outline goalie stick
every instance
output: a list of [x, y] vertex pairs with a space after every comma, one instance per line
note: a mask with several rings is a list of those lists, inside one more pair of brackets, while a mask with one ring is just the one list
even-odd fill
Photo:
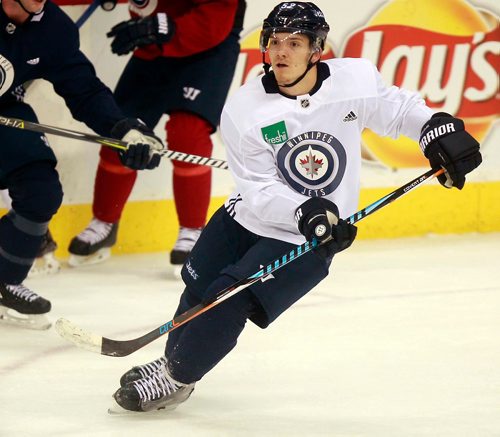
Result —
[[[16, 118], [0, 116], [0, 125], [8, 127], [32, 131], [46, 134], [50, 134], [82, 141], [92, 142], [117, 149], [123, 150], [127, 150], [127, 143], [121, 140], [71, 130], [37, 123]], [[208, 166], [223, 169], [228, 169], [228, 163], [224, 160], [185, 153], [172, 150], [162, 150], [160, 155], [169, 159], [179, 161]]]
[[[61, 318], [56, 321], [55, 328], [59, 335], [79, 347], [94, 352], [113, 357], [121, 357], [126, 356], [140, 349], [148, 344], [191, 320], [244, 289], [255, 283], [313, 249], [319, 244], [314, 238], [312, 242], [308, 241], [296, 247], [291, 251], [274, 260], [252, 275], [238, 281], [222, 290], [212, 297], [205, 300], [143, 336], [130, 340], [114, 340], [85, 331], [68, 320]], [[443, 169], [432, 169], [390, 193], [349, 217], [347, 221], [352, 224], [357, 222], [399, 198], [423, 183], [443, 173]]]

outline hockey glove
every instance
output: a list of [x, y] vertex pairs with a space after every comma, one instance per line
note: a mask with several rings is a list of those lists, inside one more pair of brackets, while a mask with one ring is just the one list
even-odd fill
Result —
[[313, 197], [304, 202], [296, 211], [295, 216], [299, 230], [309, 242], [315, 237], [320, 244], [315, 250], [326, 258], [330, 258], [337, 253], [342, 251], [350, 246], [356, 237], [357, 231], [357, 227], [339, 218], [339, 214], [338, 207], [332, 202], [326, 199], [317, 197]]
[[466, 179], [465, 176], [481, 164], [482, 160], [481, 154], [479, 150], [479, 144], [469, 133], [465, 131], [464, 122], [446, 113], [441, 112], [433, 115], [431, 119], [426, 123], [422, 129], [419, 144], [424, 154], [429, 160], [431, 167], [437, 169], [442, 167], [446, 172], [438, 177], [439, 182], [447, 188], [455, 187], [459, 189], [463, 188]]
[[158, 14], [138, 19], [134, 18], [116, 25], [107, 33], [107, 37], [114, 38], [111, 44], [112, 52], [119, 55], [125, 55], [129, 53], [137, 47], [152, 44], [162, 44], [167, 42], [172, 38], [174, 31], [174, 22], [164, 13], [158, 13]]
[[153, 169], [159, 165], [161, 158], [161, 151], [165, 150], [165, 147], [160, 139], [154, 135], [153, 131], [146, 126], [141, 120], [129, 118], [121, 120], [112, 128], [111, 135], [127, 143], [127, 149], [119, 151], [121, 162], [126, 166], [134, 170]]

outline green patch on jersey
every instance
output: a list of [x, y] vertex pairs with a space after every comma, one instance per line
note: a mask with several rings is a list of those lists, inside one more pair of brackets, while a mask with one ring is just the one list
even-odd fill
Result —
[[262, 133], [264, 139], [268, 144], [273, 145], [281, 144], [288, 140], [288, 135], [285, 123], [285, 121], [281, 121], [279, 122], [265, 127], [261, 129]]

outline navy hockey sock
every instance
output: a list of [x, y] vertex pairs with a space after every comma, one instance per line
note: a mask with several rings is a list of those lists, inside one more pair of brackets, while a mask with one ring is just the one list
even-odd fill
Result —
[[37, 223], [26, 219], [17, 214], [11, 209], [9, 213], [0, 219], [0, 281], [9, 284], [19, 284], [25, 279], [35, 259], [48, 227], [48, 222], [42, 223]]

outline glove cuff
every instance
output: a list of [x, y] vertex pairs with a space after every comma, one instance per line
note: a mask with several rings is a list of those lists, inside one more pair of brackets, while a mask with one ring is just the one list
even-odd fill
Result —
[[338, 208], [334, 203], [327, 199], [320, 197], [313, 197], [310, 198], [298, 207], [295, 212], [295, 218], [299, 231], [303, 234], [303, 226], [306, 220], [311, 213], [320, 210], [330, 212], [339, 218], [339, 212]]
[[143, 133], [148, 133], [149, 129], [147, 127], [140, 119], [134, 118], [126, 118], [119, 121], [115, 124], [111, 130], [111, 137], [121, 140], [130, 130], [135, 129]]

